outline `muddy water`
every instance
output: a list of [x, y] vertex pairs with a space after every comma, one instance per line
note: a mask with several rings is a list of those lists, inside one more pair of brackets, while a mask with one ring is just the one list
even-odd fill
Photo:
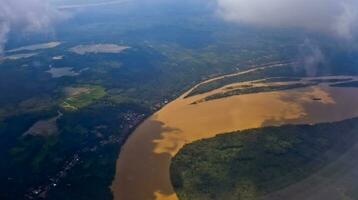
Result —
[[358, 99], [358, 89], [348, 88], [332, 88], [326, 85], [322, 85], [307, 88], [284, 91], [243, 95], [220, 99], [192, 105], [191, 103], [215, 92], [216, 91], [184, 99], [185, 94], [181, 97], [170, 103], [149, 118], [138, 127], [125, 144], [117, 161], [117, 168], [116, 175], [112, 188], [115, 200], [178, 200], [170, 183], [169, 172], [170, 160], [180, 149], [185, 144], [198, 140], [212, 137], [220, 133], [272, 125], [279, 125], [289, 123], [312, 123], [336, 121], [358, 116], [358, 107], [356, 103]]

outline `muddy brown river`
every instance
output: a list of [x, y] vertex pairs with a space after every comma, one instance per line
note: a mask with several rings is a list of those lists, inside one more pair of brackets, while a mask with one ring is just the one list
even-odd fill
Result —
[[282, 91], [250, 94], [234, 96], [201, 103], [193, 105], [192, 103], [218, 91], [225, 87], [200, 95], [184, 98], [188, 92], [168, 104], [142, 123], [131, 135], [123, 147], [117, 161], [116, 174], [111, 187], [115, 200], [178, 200], [170, 182], [169, 169], [171, 158], [187, 143], [202, 139], [213, 137], [217, 134], [234, 131], [265, 126], [275, 126], [285, 124], [292, 124], [328, 122], [338, 121], [358, 116], [358, 107], [356, 103], [358, 99], [358, 88], [345, 88], [331, 87], [327, 84], [322, 84], [305, 88]]

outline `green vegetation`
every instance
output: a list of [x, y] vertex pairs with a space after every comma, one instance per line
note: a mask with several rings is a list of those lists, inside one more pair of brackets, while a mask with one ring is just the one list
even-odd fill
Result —
[[250, 94], [255, 93], [268, 92], [285, 90], [301, 88], [316, 85], [315, 83], [294, 83], [296, 84], [278, 85], [267, 86], [253, 87], [248, 87], [236, 89], [231, 90], [227, 92], [218, 93], [211, 95], [208, 96], [203, 99], [198, 101], [193, 104], [205, 101], [209, 101], [237, 95]]
[[193, 96], [198, 94], [202, 94], [222, 87], [229, 84], [246, 82], [271, 77], [276, 77], [285, 76], [288, 78], [303, 76], [305, 76], [305, 75], [304, 71], [295, 70], [295, 69], [291, 64], [287, 64], [285, 65], [276, 67], [272, 67], [261, 69], [255, 70], [251, 72], [234, 76], [232, 76], [220, 79], [200, 85], [188, 94], [187, 97]]
[[333, 87], [358, 87], [358, 81], [353, 81], [349, 82], [335, 84], [330, 85]]
[[54, 147], [57, 142], [57, 137], [51, 137], [46, 139], [44, 144], [42, 145], [41, 149], [37, 154], [34, 159], [33, 158], [32, 165], [33, 169], [37, 171], [41, 169], [39, 168], [40, 164], [44, 162], [44, 160], [48, 155], [50, 149]]
[[[314, 125], [293, 125], [255, 129], [219, 135], [214, 138], [203, 140], [186, 145], [172, 160], [171, 169], [171, 179], [176, 192], [181, 200], [238, 199], [252, 200], [257, 199], [269, 193], [280, 189], [304, 179], [336, 160], [354, 145], [358, 138], [358, 118], [335, 123], [329, 123]], [[354, 183], [344, 188], [341, 184], [333, 185], [341, 191], [347, 191], [351, 199], [358, 199], [354, 190], [358, 188], [358, 182]]]
[[239, 95], [256, 93], [267, 92], [294, 89], [313, 86], [324, 83], [344, 82], [344, 83], [340, 83], [331, 86], [353, 87], [357, 84], [354, 82], [350, 82], [346, 83], [344, 81], [349, 81], [353, 78], [332, 78], [324, 79], [320, 78], [310, 79], [304, 82], [301, 78], [287, 77], [273, 77], [275, 78], [270, 78], [260, 81], [255, 82], [258, 83], [274, 83], [281, 82], [279, 83], [288, 82], [300, 82], [298, 83], [288, 83], [280, 85], [254, 86], [256, 84], [251, 84], [243, 85], [240, 87], [236, 88], [232, 86], [227, 87], [226, 89], [231, 90], [229, 91], [221, 92], [210, 95], [200, 100], [194, 102], [193, 104], [195, 104], [203, 102], [232, 96]]
[[316, 78], [318, 79], [313, 79], [309, 80], [312, 82], [319, 83], [328, 83], [343, 82], [351, 81], [354, 79], [350, 78], [334, 78], [322, 79]]
[[106, 92], [104, 88], [100, 86], [86, 86], [85, 88], [89, 89], [88, 90], [80, 93], [73, 96], [71, 96], [65, 99], [63, 103], [61, 103], [61, 107], [62, 107], [66, 110], [76, 110], [84, 107], [89, 105], [95, 101], [105, 96], [106, 94]]
[[267, 83], [282, 82], [292, 82], [290, 81], [294, 82], [302, 80], [301, 78], [289, 77], [274, 77], [272, 78], [268, 78], [264, 80], [257, 82], [260, 83]]

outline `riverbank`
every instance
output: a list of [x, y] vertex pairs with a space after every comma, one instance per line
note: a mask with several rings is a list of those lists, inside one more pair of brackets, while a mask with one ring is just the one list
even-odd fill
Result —
[[124, 145], [117, 161], [116, 176], [112, 184], [114, 199], [139, 200], [147, 199], [166, 200], [176, 200], [177, 198], [170, 181], [169, 170], [171, 159], [184, 145], [201, 139], [213, 137], [218, 133], [229, 132], [265, 126], [278, 125], [289, 123], [297, 124], [306, 123], [310, 124], [315, 123], [337, 121], [351, 117], [358, 116], [358, 109], [353, 109], [358, 95], [358, 89], [350, 88], [334, 88], [324, 85], [284, 91], [280, 91], [234, 96], [194, 105], [192, 103], [213, 93], [210, 92], [185, 98], [188, 93], [202, 83], [200, 83], [177, 99], [169, 103], [138, 126]]

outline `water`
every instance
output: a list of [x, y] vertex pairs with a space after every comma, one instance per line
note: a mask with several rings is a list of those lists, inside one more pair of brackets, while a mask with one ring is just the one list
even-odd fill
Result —
[[117, 169], [115, 179], [112, 185], [115, 200], [177, 200], [170, 181], [169, 170], [171, 159], [180, 149], [184, 144], [206, 138], [214, 137], [216, 134], [258, 127], [290, 123], [294, 124], [328, 122], [341, 120], [358, 116], [358, 108], [356, 104], [358, 97], [358, 88], [333, 88], [326, 85], [320, 85], [311, 87], [284, 91], [250, 94], [230, 97], [192, 105], [191, 103], [218, 91], [215, 91], [184, 99], [185, 94], [169, 104], [142, 123], [132, 134], [124, 146], [117, 161]]
[[46, 72], [51, 74], [52, 78], [59, 78], [67, 76], [77, 76], [80, 74], [72, 70], [74, 69], [70, 67], [63, 67], [61, 68], [50, 68], [50, 70], [46, 71]]

